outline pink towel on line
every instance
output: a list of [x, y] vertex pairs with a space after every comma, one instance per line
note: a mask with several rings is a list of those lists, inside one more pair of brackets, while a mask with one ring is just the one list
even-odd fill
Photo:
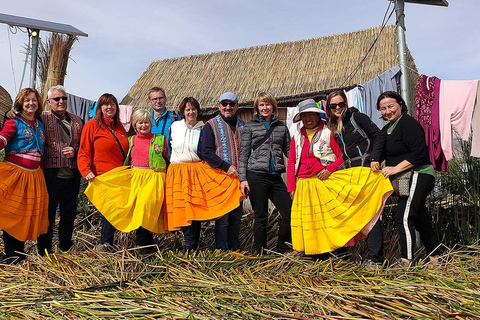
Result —
[[453, 142], [452, 129], [456, 131], [461, 139], [465, 141], [469, 138], [472, 116], [475, 102], [478, 80], [468, 81], [446, 80], [442, 80], [440, 86], [440, 97], [439, 106], [441, 146], [447, 161], [453, 159]]

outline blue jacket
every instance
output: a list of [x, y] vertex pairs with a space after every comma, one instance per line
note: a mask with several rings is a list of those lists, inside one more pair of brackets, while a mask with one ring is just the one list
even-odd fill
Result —
[[[165, 136], [167, 142], [170, 141], [170, 128], [173, 122], [177, 120], [179, 120], [175, 114], [165, 108], [164, 112], [163, 113], [157, 121], [155, 121], [154, 115], [154, 111], [152, 108], [151, 112], [153, 124], [152, 125], [152, 133], [155, 134], [159, 134]], [[167, 143], [167, 147], [169, 156], [171, 155], [171, 147], [169, 143]]]

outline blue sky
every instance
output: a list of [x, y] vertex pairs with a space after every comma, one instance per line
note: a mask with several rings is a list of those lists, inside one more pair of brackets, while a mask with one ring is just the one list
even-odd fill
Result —
[[[380, 25], [389, 2], [385, 0], [323, 0], [301, 1], [266, 0], [220, 1], [184, 0], [170, 1], [156, 0], [117, 1], [103, 0], [61, 1], [57, 0], [27, 1], [17, 1], [2, 2], [1, 13], [70, 24], [88, 34], [88, 38], [81, 37], [72, 49], [65, 82], [68, 91], [95, 100], [105, 92], [113, 93], [120, 101], [152, 61], [162, 59], [288, 41], [298, 40], [358, 30]], [[421, 73], [437, 76], [442, 79], [480, 79], [480, 0], [450, 0], [448, 8], [411, 4], [405, 4], [407, 34], [407, 44]], [[23, 68], [24, 52], [23, 46], [29, 41], [27, 35], [21, 32], [8, 36], [8, 27], [0, 23], [0, 83], [14, 98], [19, 86]], [[22, 86], [29, 86], [29, 67]], [[164, 87], [168, 91], [168, 84], [158, 84]], [[11, 59], [16, 81], [15, 87]], [[389, 22], [394, 23], [395, 13]], [[41, 37], [47, 34], [41, 31]]]

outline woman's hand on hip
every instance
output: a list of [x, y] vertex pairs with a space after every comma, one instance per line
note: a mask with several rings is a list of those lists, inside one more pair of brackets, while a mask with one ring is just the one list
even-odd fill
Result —
[[371, 170], [375, 172], [380, 170], [380, 163], [376, 161], [372, 161], [370, 166], [371, 168]]

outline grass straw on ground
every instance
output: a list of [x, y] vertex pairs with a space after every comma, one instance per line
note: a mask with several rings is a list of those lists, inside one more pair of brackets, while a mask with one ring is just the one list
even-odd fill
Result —
[[34, 255], [18, 266], [0, 266], [0, 318], [38, 319], [47, 318], [105, 318], [238, 319], [396, 319], [400, 318], [433, 319], [445, 318], [468, 319], [480, 319], [480, 246], [469, 246], [450, 251], [443, 256], [447, 264], [437, 268], [421, 263], [412, 270], [387, 266], [381, 270], [369, 271], [354, 263], [340, 259], [315, 261], [297, 254], [258, 256], [236, 253], [202, 252], [190, 254], [163, 252], [141, 256], [138, 250], [123, 250], [113, 253], [98, 253], [87, 251], [73, 254], [57, 253], [44, 258]]

